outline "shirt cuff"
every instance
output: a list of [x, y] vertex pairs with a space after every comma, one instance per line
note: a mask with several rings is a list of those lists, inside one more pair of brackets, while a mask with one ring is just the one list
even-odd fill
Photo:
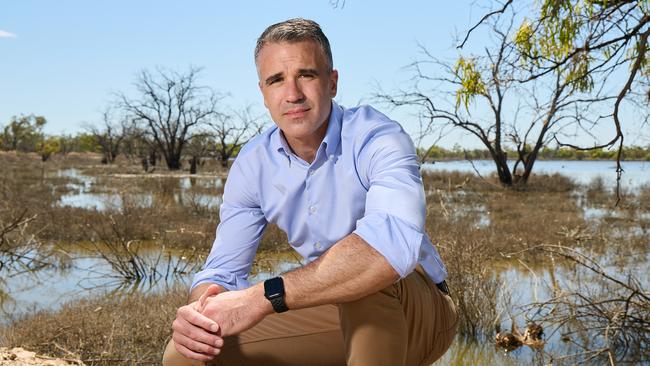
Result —
[[417, 227], [395, 216], [382, 213], [373, 213], [365, 216], [361, 219], [357, 221], [357, 226], [354, 232], [382, 255], [402, 278], [410, 274], [415, 268], [418, 262], [420, 249], [424, 235]]
[[204, 269], [196, 274], [193, 279], [190, 291], [200, 284], [205, 283], [213, 283], [222, 286], [229, 291], [239, 290], [247, 288], [250, 286], [249, 282], [245, 279], [223, 270], [217, 269]]

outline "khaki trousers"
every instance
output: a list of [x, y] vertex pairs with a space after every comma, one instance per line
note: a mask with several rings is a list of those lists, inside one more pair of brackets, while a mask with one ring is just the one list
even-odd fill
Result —
[[[450, 297], [439, 290], [419, 266], [416, 270], [405, 278], [379, 292], [349, 303], [294, 310], [268, 316], [256, 326], [238, 335], [226, 338], [222, 353], [208, 365], [241, 366], [309, 365], [338, 366], [348, 365], [389, 366], [429, 365], [442, 356], [450, 346], [456, 333], [458, 318], [455, 307]], [[172, 340], [166, 348], [163, 358], [163, 366], [205, 365], [201, 362], [189, 360], [177, 353]]]

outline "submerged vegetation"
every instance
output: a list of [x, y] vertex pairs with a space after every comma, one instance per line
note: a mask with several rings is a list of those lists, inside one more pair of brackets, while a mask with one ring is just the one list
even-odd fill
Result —
[[[217, 214], [226, 173], [218, 162], [204, 164], [203, 175], [191, 177], [182, 173], [142, 173], [137, 161], [119, 160], [112, 166], [101, 165], [99, 155], [74, 155], [44, 163], [36, 156], [0, 154], [5, 173], [0, 178], [0, 264], [0, 302], [6, 318], [0, 326], [0, 346], [20, 346], [52, 356], [75, 357], [90, 365], [159, 363], [163, 347], [171, 333], [170, 326], [176, 308], [185, 301], [188, 277], [201, 265], [210, 248], [219, 218]], [[647, 273], [649, 261], [647, 250], [650, 239], [650, 185], [623, 193], [621, 204], [614, 208], [615, 197], [610, 184], [598, 178], [583, 186], [561, 175], [533, 175], [527, 186], [505, 190], [494, 176], [483, 178], [460, 172], [423, 171], [427, 203], [426, 230], [438, 248], [448, 268], [451, 292], [461, 314], [459, 339], [443, 361], [452, 364], [480, 363], [573, 364], [583, 362], [643, 362], [649, 350], [650, 285], [640, 273]], [[98, 285], [100, 289], [84, 297], [81, 289], [58, 305], [41, 309], [14, 311], [8, 281], [26, 271], [37, 272], [50, 268], [58, 271], [73, 270], [97, 281], [77, 279], [83, 288]], [[290, 252], [284, 233], [272, 225], [264, 235], [252, 274], [284, 270], [301, 261]], [[491, 347], [510, 336], [525, 338], [525, 329], [537, 329], [538, 340], [506, 356]], [[80, 271], [83, 261], [91, 263]]]

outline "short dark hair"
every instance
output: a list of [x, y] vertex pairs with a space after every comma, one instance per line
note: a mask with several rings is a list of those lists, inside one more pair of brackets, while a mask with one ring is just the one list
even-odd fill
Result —
[[257, 41], [254, 57], [257, 64], [258, 54], [267, 43], [274, 43], [287, 42], [292, 43], [304, 41], [314, 41], [320, 46], [326, 57], [329, 69], [333, 69], [333, 60], [329, 42], [318, 23], [311, 20], [300, 18], [293, 18], [270, 26], [261, 34]]

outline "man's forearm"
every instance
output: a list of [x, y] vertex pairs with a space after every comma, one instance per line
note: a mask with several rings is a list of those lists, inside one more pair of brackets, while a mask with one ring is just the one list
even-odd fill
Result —
[[333, 246], [316, 260], [302, 267], [282, 275], [285, 286], [285, 300], [289, 309], [296, 309], [328, 304], [349, 302], [379, 291], [399, 279], [399, 275], [382, 255], [356, 234], [350, 234]]

